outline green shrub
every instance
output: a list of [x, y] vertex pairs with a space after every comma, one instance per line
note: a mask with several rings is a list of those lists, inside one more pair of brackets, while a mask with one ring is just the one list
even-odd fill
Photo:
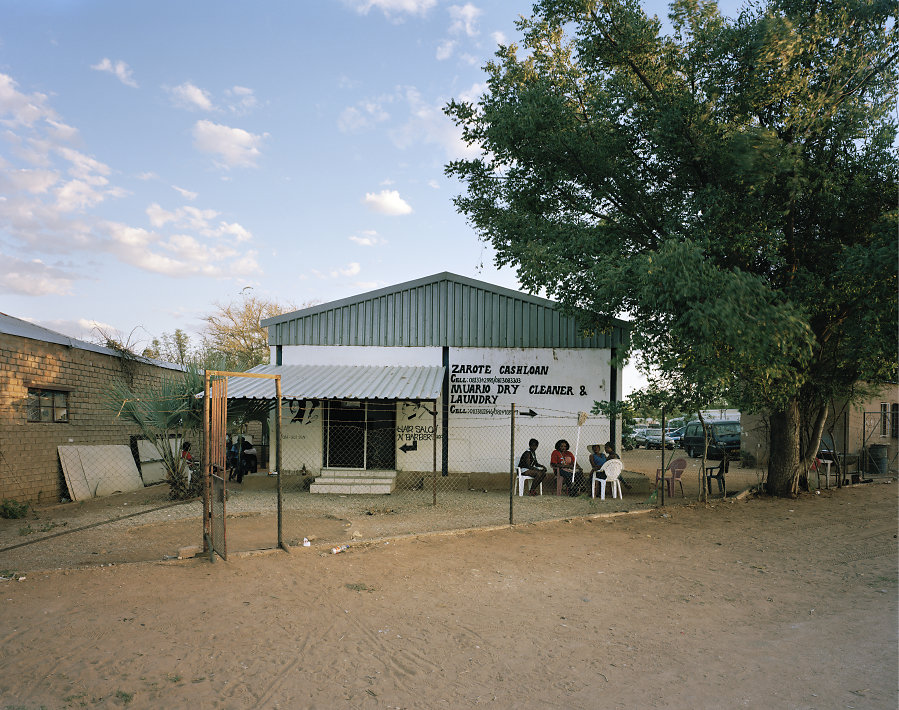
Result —
[[12, 500], [4, 499], [0, 504], [0, 518], [9, 519], [19, 519], [24, 518], [27, 514], [29, 507], [28, 503], [22, 503]]

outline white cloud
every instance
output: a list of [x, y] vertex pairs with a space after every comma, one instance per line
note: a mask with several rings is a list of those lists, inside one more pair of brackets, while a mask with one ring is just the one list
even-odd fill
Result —
[[97, 189], [97, 186], [80, 179], [73, 179], [60, 186], [56, 191], [56, 204], [59, 210], [66, 212], [85, 209], [97, 205], [105, 199], [104, 191]]
[[190, 201], [194, 200], [198, 197], [198, 193], [177, 186], [171, 185], [172, 189], [176, 191], [184, 198]]
[[440, 189], [440, 185], [437, 180], [433, 179], [431, 179], [427, 181], [427, 185], [432, 188], [435, 189]]
[[252, 234], [240, 224], [236, 223], [226, 223], [223, 220], [210, 236], [233, 236], [238, 243], [248, 241], [252, 238]]
[[341, 132], [348, 133], [356, 133], [370, 128], [377, 124], [389, 119], [390, 115], [383, 107], [384, 101], [391, 101], [390, 97], [385, 99], [360, 101], [356, 106], [345, 108], [338, 119], [338, 127]]
[[18, 84], [8, 75], [0, 73], [0, 124], [12, 128], [23, 126], [31, 126], [41, 119], [48, 122], [56, 119], [56, 113], [46, 106], [47, 96], [37, 92], [30, 94], [24, 94], [17, 89]]
[[435, 6], [437, 0], [345, 0], [346, 3], [355, 9], [361, 14], [367, 14], [373, 8], [381, 10], [386, 17], [391, 18], [400, 14], [423, 15], [431, 8]]
[[508, 40], [505, 34], [501, 31], [496, 31], [491, 33], [491, 37], [497, 45], [504, 45], [504, 46], [508, 44]]
[[147, 208], [146, 212], [153, 227], [158, 228], [170, 223], [177, 228], [187, 228], [195, 230], [208, 229], [210, 220], [215, 218], [218, 214], [214, 209], [202, 210], [192, 206], [186, 206], [171, 212], [164, 210], [158, 203], [153, 203]]
[[6, 193], [19, 192], [24, 192], [36, 195], [46, 193], [52, 186], [58, 182], [59, 175], [55, 170], [39, 169], [21, 169], [11, 168], [7, 170], [0, 171], [0, 192]]
[[255, 167], [257, 158], [261, 154], [259, 148], [267, 134], [258, 135], [238, 128], [234, 128], [206, 120], [199, 120], [195, 125], [193, 131], [195, 147], [202, 152], [209, 153], [219, 157], [217, 164], [224, 168], [239, 167]]
[[132, 77], [132, 71], [126, 63], [120, 60], [113, 62], [108, 58], [104, 58], [97, 64], [90, 67], [92, 69], [109, 73], [115, 76], [124, 84], [137, 89], [138, 84]]
[[[43, 94], [22, 92], [12, 77], [0, 73], [0, 251], [0, 292], [39, 296], [70, 294], [77, 279], [89, 277], [112, 262], [111, 269], [126, 264], [136, 269], [178, 277], [191, 275], [221, 278], [259, 274], [256, 252], [246, 248], [254, 236], [238, 222], [224, 220], [216, 210], [188, 205], [169, 210], [155, 203], [148, 207], [145, 225], [106, 221], [95, 212], [99, 203], [127, 194], [125, 190], [111, 181], [118, 172], [73, 142], [79, 139], [78, 130], [57, 117]], [[205, 147], [235, 164], [244, 164], [256, 156], [253, 152], [261, 138], [223, 126], [218, 144], [214, 129]], [[197, 198], [195, 192], [172, 186], [185, 200]], [[160, 180], [154, 172], [138, 175], [141, 180]], [[64, 255], [65, 267], [53, 265]]]
[[78, 134], [77, 129], [66, 124], [48, 117], [44, 119], [50, 127], [48, 134], [58, 141], [71, 141], [77, 138]]
[[361, 267], [359, 263], [355, 262], [351, 262], [342, 268], [336, 268], [330, 269], [327, 273], [314, 269], [310, 269], [311, 273], [316, 277], [323, 280], [325, 279], [332, 278], [349, 277], [357, 275], [361, 272]]
[[362, 87], [362, 82], [358, 80], [349, 77], [345, 75], [339, 75], [337, 82], [337, 86], [342, 89], [348, 89], [352, 90], [357, 89]]
[[257, 251], [239, 249], [229, 244], [207, 244], [193, 236], [179, 233], [166, 238], [158, 233], [116, 222], [105, 222], [103, 227], [109, 239], [105, 248], [123, 262], [145, 271], [174, 277], [201, 276], [216, 278], [253, 275], [260, 271], [256, 258]]
[[359, 263], [355, 262], [351, 262], [341, 269], [337, 269], [331, 272], [331, 275], [335, 277], [340, 276], [349, 277], [358, 275], [361, 271], [361, 267]]
[[475, 6], [471, 3], [467, 3], [462, 6], [454, 5], [449, 7], [449, 13], [452, 20], [449, 31], [455, 34], [464, 34], [470, 37], [476, 36], [478, 32], [476, 25], [477, 20], [483, 11]]
[[386, 215], [395, 216], [408, 214], [412, 212], [412, 208], [406, 201], [402, 199], [398, 191], [394, 190], [383, 190], [378, 193], [366, 193], [364, 201], [373, 211]]
[[240, 114], [246, 113], [252, 110], [258, 105], [258, 101], [252, 89], [240, 86], [235, 86], [230, 89], [226, 90], [225, 94], [230, 99], [229, 108], [232, 112]]
[[64, 270], [44, 264], [40, 259], [25, 261], [13, 257], [5, 256], [0, 267], [0, 293], [14, 294], [27, 296], [68, 295], [71, 291], [71, 285], [74, 277]]
[[361, 246], [374, 246], [387, 243], [384, 239], [379, 237], [376, 231], [372, 230], [366, 230], [357, 235], [352, 235], [347, 239]]
[[190, 205], [178, 208], [174, 211], [166, 210], [156, 203], [152, 203], [146, 210], [151, 226], [158, 229], [169, 225], [173, 228], [192, 231], [202, 236], [213, 238], [230, 237], [237, 243], [248, 241], [252, 238], [252, 234], [240, 224], [220, 221], [216, 224], [211, 223], [220, 213], [211, 209], [200, 209]]
[[454, 40], [446, 39], [438, 45], [435, 56], [438, 61], [443, 61], [450, 58], [452, 56], [456, 43]]
[[86, 180], [95, 184], [101, 184], [102, 178], [99, 176], [105, 176], [110, 174], [111, 170], [107, 165], [99, 161], [76, 150], [66, 147], [60, 147], [56, 149], [60, 155], [71, 163], [71, 165], [68, 171], [72, 176]]
[[197, 110], [210, 111], [215, 109], [209, 92], [196, 86], [188, 81], [173, 88], [168, 89], [175, 105], [184, 108], [191, 110]]
[[[407, 87], [404, 91], [404, 97], [408, 105], [410, 115], [405, 123], [392, 131], [390, 135], [397, 148], [405, 149], [421, 143], [440, 145], [449, 159], [478, 156], [477, 148], [469, 147], [463, 142], [461, 130], [442, 111], [447, 100], [441, 98], [430, 103], [426, 102], [415, 87]], [[465, 100], [472, 100], [483, 91], [483, 85], [474, 85], [467, 91], [456, 97]]]

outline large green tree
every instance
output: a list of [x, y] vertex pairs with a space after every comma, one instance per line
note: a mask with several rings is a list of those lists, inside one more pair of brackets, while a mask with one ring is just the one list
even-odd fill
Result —
[[619, 314], [632, 319], [632, 348], [685, 388], [723, 398], [747, 411], [768, 410], [771, 426], [768, 489], [779, 495], [793, 494], [804, 463], [815, 453], [829, 400], [858, 390], [859, 382], [877, 383], [896, 377], [897, 161], [894, 107], [897, 79], [897, 5], [891, 0], [758, 0], [732, 19], [721, 16], [714, 1], [680, 0], [670, 6], [670, 35], [633, 0], [543, 0], [518, 24], [522, 43], [501, 48], [488, 67], [488, 91], [475, 103], [452, 101], [446, 109], [481, 157], [450, 163], [446, 171], [466, 184], [455, 205], [496, 252], [498, 265], [515, 265], [524, 288], [546, 292], [585, 317], [584, 327], [603, 329]]

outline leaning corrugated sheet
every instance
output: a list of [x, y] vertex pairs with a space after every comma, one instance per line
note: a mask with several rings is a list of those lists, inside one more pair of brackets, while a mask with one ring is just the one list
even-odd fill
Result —
[[[261, 365], [247, 371], [251, 373], [281, 375], [282, 397], [286, 399], [375, 399], [398, 400], [436, 400], [440, 393], [445, 369], [440, 366], [389, 366]], [[270, 399], [275, 397], [275, 387], [273, 381], [265, 379], [230, 377], [228, 383], [228, 398]]]

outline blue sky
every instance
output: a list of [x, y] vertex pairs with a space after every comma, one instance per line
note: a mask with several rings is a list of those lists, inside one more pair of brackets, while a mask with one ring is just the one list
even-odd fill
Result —
[[[509, 1], [445, 2], [438, 0], [334, 0], [235, 2], [197, 0], [0, 0], [0, 311], [88, 340], [95, 322], [140, 344], [177, 327], [196, 334], [215, 302], [227, 303], [249, 285], [259, 297], [297, 304], [327, 301], [446, 270], [517, 289], [514, 271], [493, 267], [491, 250], [479, 240], [450, 202], [462, 187], [443, 176], [444, 164], [467, 153], [458, 133], [441, 109], [452, 98], [475, 98], [484, 91], [483, 67], [501, 42], [515, 41], [514, 19], [530, 12], [530, 3]], [[648, 11], [665, 15], [666, 4], [649, 1]]]

